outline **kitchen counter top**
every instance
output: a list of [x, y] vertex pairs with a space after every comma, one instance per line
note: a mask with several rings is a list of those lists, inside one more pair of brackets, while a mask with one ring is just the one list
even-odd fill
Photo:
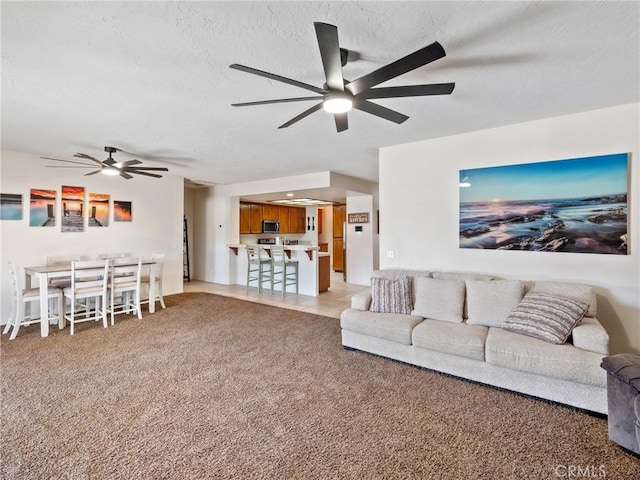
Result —
[[[302, 251], [306, 252], [310, 260], [314, 259], [313, 258], [313, 252], [319, 250], [320, 246], [302, 245], [282, 245], [289, 258], [292, 251]], [[228, 246], [237, 256], [238, 252], [238, 248], [246, 248], [247, 244], [229, 244]], [[263, 249], [268, 251], [274, 245], [268, 244], [259, 244], [259, 247]]]

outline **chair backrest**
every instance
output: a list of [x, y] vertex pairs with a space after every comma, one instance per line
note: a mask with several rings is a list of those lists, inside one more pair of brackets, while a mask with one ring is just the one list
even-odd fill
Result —
[[111, 259], [111, 270], [110, 281], [111, 287], [116, 289], [124, 284], [129, 284], [135, 281], [136, 285], [136, 288], [140, 289], [141, 277], [141, 272], [142, 258], [124, 257], [124, 258]]
[[272, 245], [270, 248], [272, 262], [277, 265], [284, 264], [286, 260], [284, 248], [282, 245]]
[[47, 256], [47, 265], [67, 264], [74, 261], [78, 261], [82, 260], [81, 255], [69, 254], [70, 255], [65, 255]]
[[23, 289], [21, 277], [18, 273], [19, 269], [18, 265], [14, 262], [9, 262], [9, 271], [10, 283], [12, 291], [12, 295], [16, 302], [21, 302]]
[[160, 280], [162, 276], [164, 259], [166, 254], [155, 253], [151, 253], [151, 259], [154, 263], [152, 267], [154, 269], [156, 280]]
[[255, 244], [247, 244], [246, 249], [249, 263], [254, 263], [265, 260], [268, 260], [268, 255], [265, 250], [260, 247], [259, 245]]
[[93, 288], [100, 286], [106, 291], [109, 272], [110, 260], [106, 259], [104, 260], [74, 261], [71, 264], [71, 288], [75, 293], [82, 289]]

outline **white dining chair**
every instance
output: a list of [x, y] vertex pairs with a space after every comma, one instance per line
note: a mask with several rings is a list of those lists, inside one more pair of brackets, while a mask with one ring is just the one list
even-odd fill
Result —
[[[74, 334], [76, 323], [102, 320], [105, 328], [107, 327], [107, 307], [109, 271], [110, 260], [75, 261], [71, 263], [71, 285], [63, 290], [64, 297], [70, 300], [70, 311], [65, 313], [64, 319], [70, 322], [70, 334]], [[95, 308], [86, 308], [79, 312], [76, 311], [78, 300], [95, 300]]]
[[[40, 297], [41, 293], [39, 288], [25, 288], [23, 285], [23, 275], [19, 274], [20, 269], [15, 262], [9, 262], [9, 273], [12, 299], [11, 312], [9, 319], [3, 331], [3, 335], [7, 333], [12, 326], [13, 329], [10, 335], [10, 340], [15, 340], [20, 327], [41, 322], [41, 318], [34, 315], [25, 313], [25, 304], [33, 302], [40, 302]], [[46, 293], [48, 300], [56, 300], [56, 315], [49, 315], [48, 321], [56, 320], [60, 328], [63, 328], [64, 308], [63, 291], [55, 287], [49, 286]]]
[[[143, 287], [148, 287], [148, 297], [141, 300], [141, 304], [150, 304], [152, 300], [154, 302], [159, 301], [163, 309], [166, 308], [163, 296], [162, 282], [163, 270], [163, 266], [165, 255], [156, 253], [151, 255], [151, 259], [153, 263], [149, 266], [149, 271], [144, 273], [141, 278], [141, 283]], [[155, 279], [155, 292], [154, 299], [150, 299], [150, 285], [152, 275]]]
[[[47, 256], [47, 266], [55, 265], [60, 264], [67, 264], [73, 261], [77, 261], [82, 260], [81, 255], [73, 254], [63, 255]], [[54, 278], [49, 281], [49, 285], [63, 289], [70, 286], [71, 282], [70, 277], [57, 277], [59, 278]]]
[[111, 260], [108, 290], [109, 292], [109, 301], [107, 307], [107, 311], [110, 315], [111, 325], [114, 325], [114, 317], [118, 314], [136, 314], [140, 320], [142, 317], [140, 304], [141, 276], [141, 270], [142, 260], [139, 256], [138, 258], [117, 258]]

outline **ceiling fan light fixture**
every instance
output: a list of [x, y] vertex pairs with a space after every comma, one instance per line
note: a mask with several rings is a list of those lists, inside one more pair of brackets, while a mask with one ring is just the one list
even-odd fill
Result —
[[112, 166], [103, 166], [101, 170], [101, 173], [106, 175], [115, 176], [119, 175], [120, 171], [116, 168]]
[[353, 106], [352, 99], [348, 95], [341, 93], [332, 93], [325, 96], [323, 103], [323, 109], [327, 112], [332, 114], [336, 114], [345, 113], [351, 110]]

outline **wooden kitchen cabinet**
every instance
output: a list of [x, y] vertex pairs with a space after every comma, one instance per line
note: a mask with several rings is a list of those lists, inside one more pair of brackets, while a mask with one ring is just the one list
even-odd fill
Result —
[[346, 205], [333, 205], [333, 237], [343, 237], [343, 225], [346, 219]]
[[337, 272], [344, 272], [344, 253], [343, 249], [344, 245], [344, 223], [346, 219], [346, 205], [333, 205], [333, 269]]
[[328, 290], [330, 286], [330, 258], [327, 254], [326, 256], [319, 256], [318, 259], [319, 276], [318, 281], [319, 293], [323, 292]]
[[290, 224], [290, 207], [284, 206], [278, 206], [278, 216], [277, 218], [279, 222], [280, 226], [280, 233], [291, 233]]
[[262, 233], [263, 208], [262, 204], [250, 204], [250, 233]]
[[299, 233], [303, 234], [306, 233], [306, 209], [301, 207], [290, 207], [290, 233]]
[[344, 272], [344, 251], [343, 253], [344, 239], [341, 237], [333, 237], [333, 267], [334, 271], [339, 272]]
[[328, 243], [320, 243], [318, 244], [319, 248], [319, 251], [322, 252], [328, 252]]
[[274, 220], [278, 221], [279, 215], [279, 205], [264, 204], [262, 207], [262, 216], [263, 220]]
[[251, 205], [247, 203], [240, 203], [240, 229], [239, 234], [247, 234], [251, 233]]

